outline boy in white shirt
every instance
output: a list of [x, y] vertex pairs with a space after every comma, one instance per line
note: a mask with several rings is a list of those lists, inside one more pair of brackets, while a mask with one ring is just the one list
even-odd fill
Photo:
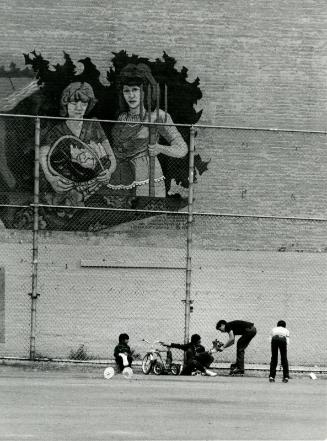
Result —
[[286, 323], [283, 319], [277, 322], [277, 326], [272, 329], [271, 334], [271, 356], [269, 382], [275, 382], [276, 371], [278, 360], [278, 349], [280, 352], [281, 362], [283, 369], [283, 382], [287, 383], [289, 379], [289, 369], [287, 355], [287, 347], [289, 343], [289, 332], [286, 327]]

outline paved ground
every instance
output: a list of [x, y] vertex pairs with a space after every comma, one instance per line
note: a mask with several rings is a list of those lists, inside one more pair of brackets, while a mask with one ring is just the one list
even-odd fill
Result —
[[306, 375], [294, 377], [287, 385], [278, 380], [275, 384], [270, 384], [265, 377], [253, 377], [233, 378], [223, 375], [213, 378], [201, 377], [145, 376], [137, 373], [128, 381], [118, 374], [110, 380], [103, 380], [101, 368], [88, 372], [42, 371], [7, 367], [0, 369], [0, 440], [16, 441], [33, 440], [46, 441], [153, 440], [323, 440], [327, 438], [326, 409], [326, 378], [311, 379]]

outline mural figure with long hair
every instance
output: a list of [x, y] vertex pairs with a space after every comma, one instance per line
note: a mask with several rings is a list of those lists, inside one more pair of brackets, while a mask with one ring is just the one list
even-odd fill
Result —
[[[114, 125], [111, 134], [111, 142], [117, 161], [117, 168], [113, 174], [109, 187], [127, 190], [135, 188], [136, 196], [149, 196], [149, 182], [150, 156], [154, 157], [154, 196], [159, 197], [166, 197], [166, 192], [163, 172], [157, 156], [161, 154], [172, 157], [179, 158], [186, 156], [188, 148], [180, 133], [173, 124], [171, 116], [160, 109], [156, 110], [156, 83], [149, 67], [143, 63], [135, 64], [130, 63], [122, 69], [118, 78], [118, 94], [119, 110], [118, 121], [127, 121], [129, 122]], [[155, 126], [155, 143], [149, 144], [149, 131], [154, 129], [145, 123], [149, 122], [166, 123], [170, 125]], [[160, 135], [169, 145], [159, 144]], [[151, 97], [148, 96], [149, 90]]]

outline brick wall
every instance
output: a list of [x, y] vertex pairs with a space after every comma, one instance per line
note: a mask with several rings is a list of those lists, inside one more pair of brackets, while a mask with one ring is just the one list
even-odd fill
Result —
[[327, 63], [326, 29], [327, 7], [324, 0], [284, 1], [254, 0], [245, 4], [243, 0], [225, 1], [199, 0], [144, 0], [137, 2], [130, 0], [63, 0], [55, 2], [48, 0], [1, 0], [0, 64], [8, 65], [12, 61], [23, 64], [22, 53], [35, 49], [55, 63], [62, 60], [62, 50], [70, 53], [74, 60], [90, 56], [104, 75], [110, 64], [111, 52], [125, 49], [129, 54], [134, 53], [152, 58], [160, 57], [164, 50], [177, 59], [179, 68], [184, 65], [189, 69], [190, 78], [199, 77], [204, 95], [199, 107], [204, 109], [203, 122], [236, 126], [259, 126], [316, 129], [326, 129]]
[[[55, 63], [62, 61], [62, 50], [69, 52], [75, 61], [89, 55], [101, 71], [103, 80], [110, 65], [111, 53], [125, 49], [130, 54], [135, 53], [152, 58], [160, 57], [164, 49], [177, 59], [179, 69], [183, 64], [189, 68], [190, 79], [199, 76], [204, 97], [197, 106], [204, 109], [202, 123], [238, 126], [270, 127], [325, 130], [327, 90], [326, 2], [307, 0], [300, 3], [296, 0], [271, 2], [259, 0], [250, 2], [245, 9], [243, 0], [228, 2], [186, 0], [177, 2], [144, 0], [138, 3], [129, 0], [109, 1], [63, 0], [55, 4], [49, 1], [33, 0], [27, 3], [22, 0], [2, 0], [0, 51], [0, 63], [7, 64], [13, 60], [22, 65], [22, 53], [35, 49]], [[326, 198], [325, 187], [326, 141], [324, 136], [282, 135], [256, 132], [200, 131], [197, 140], [197, 149], [204, 159], [211, 159], [209, 170], [197, 184], [196, 210], [257, 214], [312, 216], [325, 215]]]
[[327, 198], [326, 194], [327, 144], [326, 134], [269, 132], [265, 131], [225, 130], [199, 129], [196, 141], [196, 148], [204, 160], [211, 160], [208, 166], [208, 170], [199, 178], [195, 188], [195, 210], [202, 212], [227, 213], [257, 215], [311, 217], [326, 217]]
[[[260, 0], [249, 2], [245, 8], [242, 0], [230, 2], [206, 0], [162, 1], [144, 0], [137, 2], [129, 0], [111, 1], [63, 0], [55, 4], [49, 0], [34, 0], [27, 2], [20, 0], [2, 0], [0, 51], [0, 63], [7, 65], [13, 60], [20, 66], [23, 62], [22, 53], [35, 49], [54, 63], [62, 61], [62, 50], [69, 52], [75, 61], [89, 55], [101, 71], [103, 82], [113, 53], [124, 49], [130, 54], [135, 53], [152, 58], [161, 57], [163, 49], [178, 60], [177, 67], [187, 66], [191, 81], [198, 75], [203, 96], [197, 107], [205, 109], [200, 123], [237, 126], [272, 127], [309, 130], [325, 130], [327, 93], [326, 2], [307, 0], [300, 2], [296, 0], [271, 2]], [[278, 134], [266, 132], [224, 131], [200, 130], [196, 142], [197, 151], [206, 160], [211, 159], [209, 170], [198, 180], [195, 207], [196, 211], [297, 216], [326, 216], [326, 140], [324, 135]]]

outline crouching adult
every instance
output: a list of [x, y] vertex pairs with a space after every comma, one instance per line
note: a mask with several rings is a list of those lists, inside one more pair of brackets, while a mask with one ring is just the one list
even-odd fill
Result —
[[193, 372], [199, 371], [205, 375], [210, 376], [216, 376], [217, 374], [208, 369], [215, 358], [212, 356], [210, 350], [209, 352], [205, 350], [201, 343], [201, 336], [197, 334], [192, 334], [190, 343], [184, 344], [172, 343], [168, 344], [163, 342], [160, 342], [165, 346], [183, 350], [185, 353], [184, 365], [182, 370], [181, 375], [192, 375]]
[[257, 331], [253, 323], [241, 320], [237, 320], [229, 322], [226, 322], [226, 320], [220, 320], [217, 322], [216, 329], [223, 333], [228, 333], [229, 338], [227, 342], [217, 350], [220, 352], [234, 344], [236, 336], [240, 336], [237, 342], [236, 356], [236, 360], [235, 364], [232, 364], [230, 374], [233, 375], [244, 375], [244, 362], [245, 350], [249, 344], [251, 340], [255, 337]]

